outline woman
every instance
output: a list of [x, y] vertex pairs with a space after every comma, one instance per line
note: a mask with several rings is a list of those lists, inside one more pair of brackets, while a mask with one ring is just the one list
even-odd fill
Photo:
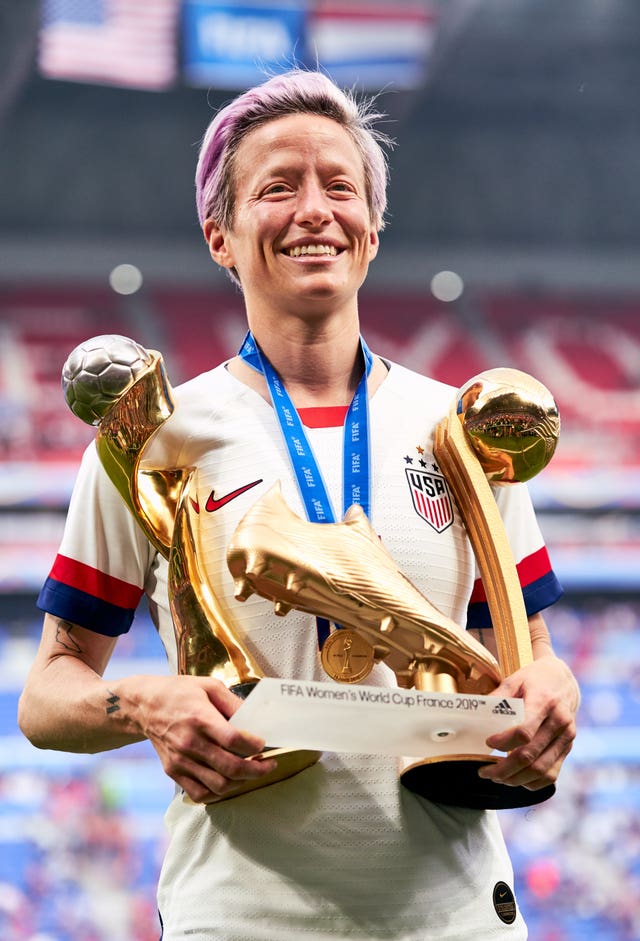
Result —
[[[225, 550], [245, 511], [278, 480], [292, 510], [314, 522], [340, 519], [349, 503], [360, 502], [397, 565], [441, 611], [464, 625], [476, 575], [472, 551], [452, 501], [450, 517], [436, 529], [414, 510], [405, 468], [418, 467], [447, 487], [433, 458], [433, 427], [450, 408], [453, 390], [372, 354], [360, 336], [357, 293], [377, 252], [385, 208], [386, 164], [373, 114], [319, 73], [293, 70], [241, 95], [214, 118], [203, 141], [196, 179], [199, 217], [212, 258], [242, 287], [250, 334], [237, 357], [176, 389], [176, 410], [153, 442], [153, 460], [168, 466], [197, 466], [197, 509], [215, 514], [215, 534], [204, 561], [217, 595], [237, 623], [238, 636], [268, 677], [326, 680], [318, 651], [334, 628], [298, 611], [277, 619], [269, 602], [257, 597], [240, 604], [225, 562]], [[378, 756], [325, 754], [319, 762], [286, 781], [217, 802], [240, 782], [271, 773], [274, 761], [250, 759], [265, 743], [228, 723], [241, 701], [223, 685], [205, 676], [130, 677], [107, 683], [101, 678], [118, 636], [129, 628], [137, 601], [146, 591], [172, 666], [177, 659], [166, 595], [166, 565], [135, 525], [89, 447], [76, 488], [60, 553], [39, 601], [46, 613], [41, 646], [21, 699], [20, 722], [25, 734], [39, 747], [93, 752], [149, 738], [178, 789], [167, 816], [170, 841], [158, 889], [164, 941], [282, 941], [293, 938], [414, 941], [527, 936], [522, 917], [513, 904], [511, 868], [495, 813], [441, 806], [401, 788], [396, 759]], [[498, 494], [518, 562], [537, 558], [537, 576], [524, 585], [535, 661], [504, 681], [495, 694], [525, 698], [525, 723], [493, 738], [491, 745], [511, 752], [481, 773], [494, 780], [535, 790], [554, 782], [574, 736], [578, 689], [566, 665], [555, 657], [540, 611], [560, 595], [525, 488], [517, 485]], [[358, 407], [357, 431], [367, 433], [354, 462], [344, 451], [343, 424], [354, 431], [354, 401]], [[369, 685], [395, 686], [395, 675], [381, 662], [365, 680]], [[301, 454], [282, 433], [291, 414], [298, 423]], [[487, 627], [471, 614], [469, 627]], [[313, 497], [304, 489], [311, 473]]]

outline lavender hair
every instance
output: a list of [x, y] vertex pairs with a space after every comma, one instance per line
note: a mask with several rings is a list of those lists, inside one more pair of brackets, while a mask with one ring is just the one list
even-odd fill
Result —
[[365, 177], [366, 194], [372, 221], [378, 230], [383, 229], [389, 166], [382, 146], [391, 146], [391, 139], [372, 125], [384, 116], [375, 111], [374, 98], [358, 100], [353, 92], [342, 90], [322, 72], [295, 68], [246, 91], [218, 112], [207, 128], [201, 145], [195, 178], [197, 211], [201, 226], [208, 217], [214, 218], [219, 225], [230, 228], [234, 218], [234, 159], [241, 141], [253, 129], [271, 120], [295, 113], [319, 114], [335, 120], [350, 134], [362, 158]]

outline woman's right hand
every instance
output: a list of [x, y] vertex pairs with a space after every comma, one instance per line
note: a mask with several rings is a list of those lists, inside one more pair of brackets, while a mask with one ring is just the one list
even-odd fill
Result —
[[[274, 759], [250, 757], [260, 753], [266, 744], [262, 739], [231, 724], [229, 720], [243, 701], [218, 680], [207, 677], [185, 676], [158, 677], [142, 676], [126, 681], [127, 696], [133, 699], [141, 732], [152, 744], [158, 754], [165, 771], [184, 791], [191, 800], [197, 803], [210, 803], [222, 797], [243, 782], [262, 777], [276, 768]], [[131, 685], [134, 679], [139, 682], [134, 693]]]

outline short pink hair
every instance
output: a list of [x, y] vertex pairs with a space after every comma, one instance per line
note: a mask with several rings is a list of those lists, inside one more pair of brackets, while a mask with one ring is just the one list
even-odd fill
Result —
[[390, 138], [373, 127], [374, 122], [384, 117], [375, 111], [373, 99], [358, 101], [353, 93], [342, 90], [322, 72], [296, 68], [278, 75], [243, 93], [219, 111], [207, 128], [201, 145], [195, 178], [197, 211], [201, 226], [211, 216], [220, 226], [231, 227], [235, 211], [234, 159], [240, 143], [251, 130], [271, 120], [295, 113], [319, 114], [335, 120], [350, 134], [362, 158], [365, 178], [366, 194], [372, 221], [378, 230], [383, 229], [388, 178], [388, 162], [381, 145], [391, 146]]

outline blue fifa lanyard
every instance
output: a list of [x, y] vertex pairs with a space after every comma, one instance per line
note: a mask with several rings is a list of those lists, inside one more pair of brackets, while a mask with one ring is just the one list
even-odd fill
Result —
[[[336, 517], [322, 474], [303, 424], [282, 380], [260, 348], [249, 330], [237, 355], [249, 366], [264, 375], [308, 519], [312, 522], [335, 523]], [[368, 517], [370, 510], [370, 448], [367, 380], [373, 364], [373, 357], [362, 336], [360, 342], [366, 366], [345, 418], [343, 444], [343, 516], [352, 504], [359, 504]], [[318, 617], [318, 638], [321, 645], [329, 634], [329, 622]]]

